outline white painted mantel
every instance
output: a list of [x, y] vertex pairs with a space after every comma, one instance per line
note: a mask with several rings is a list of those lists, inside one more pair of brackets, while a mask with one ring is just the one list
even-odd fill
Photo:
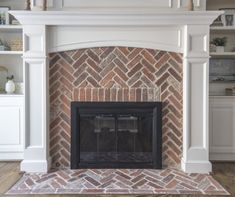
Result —
[[223, 12], [212, 11], [208, 12], [204, 11], [197, 11], [193, 12], [183, 11], [162, 11], [151, 9], [84, 9], [86, 8], [75, 11], [48, 11], [44, 12], [36, 11], [10, 11], [23, 25], [24, 47], [25, 85], [26, 95], [25, 99], [26, 119], [26, 129], [24, 159], [21, 164], [21, 170], [28, 172], [46, 172], [50, 167], [50, 158], [48, 152], [49, 111], [48, 92], [48, 53], [51, 52], [99, 46], [124, 46], [150, 48], [183, 53], [183, 146], [182, 169], [187, 172], [207, 173], [211, 171], [211, 164], [209, 160], [208, 110], [208, 72], [209, 50], [209, 25]]

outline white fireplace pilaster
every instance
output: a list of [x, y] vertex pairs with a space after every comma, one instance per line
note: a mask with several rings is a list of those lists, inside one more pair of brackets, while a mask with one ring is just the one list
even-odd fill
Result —
[[46, 25], [25, 25], [23, 28], [24, 54], [23, 58], [24, 62], [25, 72], [25, 101], [26, 119], [25, 144], [24, 159], [21, 164], [21, 171], [32, 172], [45, 172], [49, 170], [50, 166], [50, 160], [48, 154], [48, 135], [49, 131], [48, 124], [48, 86], [47, 65], [46, 32]]
[[181, 164], [182, 168], [185, 172], [196, 173], [204, 173], [211, 172], [212, 168], [211, 164], [209, 160], [209, 150], [208, 117], [208, 103], [209, 95], [208, 96], [209, 78], [209, 26], [203, 25], [187, 25], [184, 29], [185, 32], [184, 41], [183, 74], [183, 156]]
[[[10, 12], [23, 24], [24, 44], [25, 84], [26, 96], [25, 100], [26, 110], [26, 141], [24, 159], [21, 164], [21, 170], [29, 172], [44, 172], [48, 171], [50, 164], [50, 159], [48, 153], [48, 123], [49, 117], [47, 63], [47, 50], [54, 51], [58, 51], [99, 46], [123, 46], [142, 47], [183, 53], [183, 146], [182, 169], [186, 172], [207, 173], [211, 171], [211, 163], [209, 162], [208, 109], [208, 72], [209, 50], [209, 25], [223, 12], [190, 12], [168, 11], [161, 12], [154, 10], [136, 10], [136, 9], [124, 11], [115, 9], [114, 11], [106, 10], [91, 11], [83, 10], [75, 12], [62, 12], [56, 11], [38, 12], [16, 11]], [[47, 26], [53, 26], [50, 33], [51, 38], [49, 42], [46, 42]], [[72, 36], [68, 36], [70, 27]], [[63, 36], [64, 30], [67, 36]]]

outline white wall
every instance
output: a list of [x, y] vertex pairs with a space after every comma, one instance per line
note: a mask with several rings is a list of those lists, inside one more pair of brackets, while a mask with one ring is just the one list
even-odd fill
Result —
[[[107, 7], [128, 7], [149, 8], [170, 9], [177, 9], [186, 10], [187, 8], [188, 0], [133, 0], [80, 0], [47, 0], [48, 2], [48, 9], [51, 10], [75, 10], [79, 8], [85, 8], [90, 7], [94, 8]], [[26, 5], [26, 0], [0, 0], [0, 6], [8, 6], [13, 10], [20, 10], [25, 9]], [[194, 0], [195, 8], [197, 10], [205, 10], [206, 4], [206, 0]], [[41, 1], [39, 1], [31, 0], [33, 5], [35, 1], [36, 3]]]
[[[54, 9], [59, 10], [57, 9], [70, 10], [75, 10], [81, 8], [95, 8], [93, 9], [109, 7], [122, 8], [147, 8], [168, 9], [175, 9], [186, 10], [189, 1], [187, 0], [78, 0], [80, 1], [74, 0], [48, 0], [48, 9]], [[206, 4], [206, 0], [194, 0], [195, 8], [197, 10], [205, 10]], [[37, 4], [37, 2], [41, 2], [38, 0], [30, 0], [32, 1], [32, 5]]]
[[217, 10], [221, 8], [235, 8], [235, 1], [233, 0], [207, 0], [207, 10]]
[[26, 0], [0, 0], [0, 6], [5, 6], [10, 7], [11, 10], [21, 10], [25, 8], [26, 7], [25, 4]]

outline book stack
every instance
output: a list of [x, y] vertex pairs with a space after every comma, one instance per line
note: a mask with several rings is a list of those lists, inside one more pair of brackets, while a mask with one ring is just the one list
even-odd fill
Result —
[[235, 95], [235, 87], [233, 88], [226, 88], [225, 90], [226, 94], [233, 95]]
[[21, 39], [15, 39], [10, 42], [10, 46], [12, 51], [22, 51], [23, 49], [23, 44]]

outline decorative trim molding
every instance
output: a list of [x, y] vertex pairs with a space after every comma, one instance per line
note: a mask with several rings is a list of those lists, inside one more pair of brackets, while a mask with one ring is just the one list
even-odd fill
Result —
[[8, 153], [10, 152], [4, 153], [5, 152], [0, 152], [0, 160], [3, 161], [15, 161], [22, 160], [24, 157], [22, 150], [21, 152], [12, 152]]
[[51, 160], [50, 158], [47, 160], [36, 160], [38, 161], [32, 160], [23, 160], [21, 163], [20, 167], [21, 171], [26, 172], [48, 172], [50, 169], [51, 164]]
[[[26, 100], [31, 102], [26, 102], [26, 117], [31, 117], [27, 121], [26, 135], [25, 138], [29, 136], [24, 153], [24, 160], [21, 166], [21, 170], [43, 172], [48, 171], [48, 124], [49, 120], [48, 105], [48, 62], [47, 57], [48, 51], [79, 48], [97, 46], [104, 43], [115, 46], [122, 44], [126, 46], [135, 43], [129, 47], [138, 46], [143, 43], [143, 47], [147, 47], [176, 52], [183, 52], [183, 148], [182, 169], [187, 172], [211, 172], [211, 166], [209, 159], [208, 105], [209, 42], [209, 26], [223, 11], [161, 11], [158, 9], [128, 9], [99, 8], [97, 9], [80, 9], [76, 11], [11, 11], [10, 13], [16, 17], [23, 26], [24, 42], [24, 53], [25, 73], [27, 81], [30, 85], [25, 91], [27, 96]], [[64, 28], [66, 34], [59, 36], [59, 28]], [[177, 30], [172, 34], [171, 28], [175, 28], [182, 31], [181, 36]], [[169, 45], [169, 39], [172, 39], [173, 46]], [[38, 144], [42, 147], [30, 147]], [[76, 35], [72, 33], [76, 27]], [[50, 28], [55, 28], [55, 30], [50, 32]], [[164, 34], [160, 30], [166, 30]], [[134, 32], [142, 32], [138, 35]], [[148, 44], [151, 42], [156, 44]]]
[[[227, 152], [222, 153], [218, 153], [210, 152], [210, 160], [213, 161], [222, 161], [220, 160], [225, 161], [234, 161], [235, 159], [235, 153], [225, 153]], [[230, 152], [232, 152], [231, 150]]]
[[189, 161], [185, 162], [182, 158], [181, 165], [182, 170], [188, 173], [208, 173], [212, 171], [212, 165], [209, 161], [205, 162], [207, 161]]
[[160, 49], [166, 51], [183, 53], [183, 28], [178, 26], [151, 27], [111, 27], [102, 28], [96, 27], [83, 28], [76, 26], [48, 26], [48, 52], [54, 52], [70, 50], [74, 50], [84, 48], [100, 47], [113, 46], [121, 46], [142, 48], [155, 49]]
[[26, 25], [67, 25], [92, 26], [133, 26], [156, 26], [161, 25], [165, 26], [170, 25], [199, 25], [209, 25], [221, 14], [223, 14], [223, 11], [161, 11], [157, 9], [116, 9], [112, 8], [107, 9], [103, 9], [99, 8], [94, 10], [90, 9], [89, 10], [84, 8], [77, 11], [12, 11], [8, 12], [15, 16], [19, 20], [21, 24]]

